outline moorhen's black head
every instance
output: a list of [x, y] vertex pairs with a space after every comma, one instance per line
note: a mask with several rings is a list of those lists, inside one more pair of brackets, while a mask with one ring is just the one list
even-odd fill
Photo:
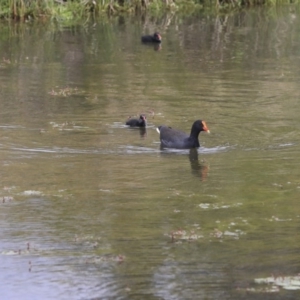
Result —
[[191, 129], [191, 136], [198, 136], [198, 135], [201, 131], [205, 131], [209, 133], [210, 133], [210, 132], [207, 126], [205, 121], [199, 120], [198, 120], [194, 122]]
[[160, 32], [155, 32], [153, 36], [156, 41], [161, 41], [161, 39], [162, 39], [160, 34], [158, 33]]
[[140, 118], [141, 120], [146, 121], [147, 117], [146, 119], [146, 115], [142, 114], [141, 113]]

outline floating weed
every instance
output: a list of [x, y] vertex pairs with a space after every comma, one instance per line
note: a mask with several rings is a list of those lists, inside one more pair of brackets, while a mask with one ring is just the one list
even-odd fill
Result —
[[235, 203], [231, 205], [223, 204], [216, 204], [204, 203], [200, 203], [199, 206], [200, 208], [205, 209], [210, 209], [214, 210], [221, 209], [226, 209], [236, 207], [242, 206], [242, 203]]
[[293, 220], [291, 219], [281, 219], [277, 217], [273, 216], [268, 220], [272, 222], [274, 221], [277, 222], [288, 222]]
[[3, 57], [1, 62], [0, 63], [0, 68], [4, 68], [9, 65], [11, 65], [11, 60], [9, 59], [7, 59]]
[[271, 184], [276, 187], [283, 188], [283, 185], [281, 184], [275, 183]]
[[255, 284], [264, 284], [270, 286], [271, 284], [271, 288], [275, 291], [279, 291], [279, 287], [286, 290], [300, 290], [300, 274], [293, 276], [276, 276], [272, 275], [271, 277], [261, 278], [254, 279]]
[[234, 231], [236, 232], [230, 231], [224, 231], [224, 236], [227, 236], [232, 237], [238, 239], [239, 237], [239, 231]]
[[0, 255], [5, 255], [9, 256], [14, 255], [21, 255], [21, 251], [20, 249], [18, 250], [6, 250], [0, 251]]
[[217, 229], [213, 229], [215, 230], [210, 234], [211, 237], [218, 238], [222, 238], [223, 234], [223, 232]]
[[91, 257], [86, 260], [86, 264], [99, 264], [107, 262], [113, 262], [120, 263], [124, 262], [126, 258], [125, 255], [115, 255], [107, 254], [109, 255], [97, 256]]
[[173, 196], [177, 196], [181, 195], [181, 192], [177, 190], [173, 190], [172, 193]]
[[[239, 239], [241, 235], [245, 235], [246, 233], [243, 231], [239, 229], [230, 230], [227, 229], [221, 230], [219, 228], [216, 228], [210, 233], [210, 237], [218, 239], [229, 238]], [[230, 223], [228, 227], [230, 229], [232, 225], [233, 226], [235, 226], [238, 224], [232, 223]]]
[[15, 199], [11, 196], [2, 196], [4, 197], [0, 197], [0, 202], [3, 203], [7, 203], [12, 201]]
[[203, 209], [209, 209], [210, 208], [210, 204], [208, 203], [203, 203], [199, 204], [199, 207]]
[[[215, 228], [213, 232], [210, 233], [210, 237], [217, 238], [217, 239], [226, 238], [224, 237], [230, 238], [239, 239], [241, 235], [245, 235], [246, 234], [243, 230], [239, 229], [234, 229], [231, 227], [235, 227], [239, 224], [235, 222], [231, 222], [227, 225], [222, 226], [222, 229], [218, 228]], [[219, 228], [221, 223], [220, 221], [219, 221], [217, 221]]]
[[272, 186], [278, 189], [279, 190], [286, 189], [299, 188], [298, 183], [290, 182], [292, 181], [286, 181], [288, 182], [280, 183], [272, 183]]
[[17, 250], [6, 250], [0, 251], [0, 255], [9, 255], [7, 256], [14, 255], [34, 255], [38, 254], [38, 250], [32, 247], [29, 242], [26, 244], [26, 248], [21, 248]]
[[225, 205], [215, 205], [214, 204], [213, 209], [227, 209], [229, 208], [242, 206], [242, 203], [234, 203], [236, 204], [228, 205], [223, 204]]
[[[194, 241], [204, 237], [202, 236], [204, 235], [197, 233], [195, 229], [192, 230], [185, 230], [180, 229], [172, 231], [170, 234], [166, 234], [171, 238], [171, 241], [172, 243], [176, 243], [184, 241]], [[199, 228], [201, 227], [197, 228], [196, 229], [201, 229]]]
[[217, 195], [213, 195], [209, 194], [210, 195], [206, 195], [208, 196], [206, 197], [217, 198], [219, 197]]
[[80, 91], [77, 87], [73, 88], [69, 87], [62, 88], [56, 87], [56, 88], [51, 90], [49, 93], [49, 94], [53, 96], [66, 97], [73, 95], [77, 95], [78, 94], [83, 93], [83, 91]]
[[105, 189], [99, 189], [100, 192], [107, 193], [111, 193], [112, 191], [113, 190]]
[[74, 240], [75, 242], [79, 243], [87, 241], [98, 241], [102, 238], [100, 237], [96, 237], [93, 235], [85, 235], [81, 236], [75, 235]]
[[9, 192], [17, 187], [13, 186], [9, 187], [6, 186], [2, 189], [4, 190], [8, 192]]
[[56, 129], [60, 131], [72, 131], [77, 130], [75, 131], [80, 131], [88, 129], [88, 127], [80, 126], [78, 125], [74, 122], [69, 122], [67, 121], [60, 124], [55, 122], [50, 122], [50, 126], [51, 125], [53, 129]]
[[2, 60], [3, 63], [7, 64], [11, 64], [11, 63], [10, 59], [7, 59], [3, 57]]
[[276, 286], [270, 286], [272, 287], [256, 288], [244, 288], [246, 289], [239, 288], [236, 290], [240, 291], [244, 291], [254, 293], [273, 293], [278, 292], [281, 290]]
[[101, 237], [96, 237], [92, 235], [87, 235], [81, 236], [75, 235], [74, 240], [77, 244], [80, 244], [94, 249], [98, 247], [99, 246], [99, 242], [101, 239]]
[[[201, 228], [199, 224], [193, 224], [193, 229], [181, 229], [175, 230], [168, 234], [166, 234], [170, 239], [171, 237], [171, 242], [176, 243], [181, 243], [184, 241], [195, 241], [201, 239], [205, 239], [211, 242], [212, 238], [217, 239], [223, 241], [223, 239], [239, 239], [241, 236], [247, 234], [243, 230], [239, 229], [231, 229], [231, 227], [235, 227], [239, 224], [232, 222], [228, 225], [221, 226], [223, 229], [216, 228], [212, 231], [204, 232], [203, 228]], [[219, 224], [222, 222], [216, 222]]]
[[26, 191], [22, 192], [24, 193], [20, 193], [25, 196], [39, 196], [43, 195], [42, 192], [38, 191], [30, 190], [28, 190]]

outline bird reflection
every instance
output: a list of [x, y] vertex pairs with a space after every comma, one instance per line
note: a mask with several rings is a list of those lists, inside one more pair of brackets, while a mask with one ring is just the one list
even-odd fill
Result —
[[162, 49], [162, 45], [160, 44], [153, 44], [155, 45], [151, 44], [144, 44], [145, 47], [153, 47], [153, 50], [156, 51], [160, 51]]
[[141, 138], [145, 138], [147, 135], [147, 131], [146, 127], [141, 127], [140, 129], [139, 127], [140, 136]]
[[162, 48], [161, 44], [158, 44], [154, 45], [154, 51], [160, 51]]
[[198, 177], [200, 177], [201, 181], [205, 181], [207, 178], [209, 169], [207, 165], [203, 164], [203, 162], [199, 162], [198, 153], [197, 149], [193, 148], [194, 149], [190, 149], [189, 155], [190, 165], [191, 163], [192, 174], [193, 174]]
[[147, 136], [147, 131], [146, 127], [142, 127], [140, 128], [136, 127], [134, 128], [130, 128], [130, 130], [137, 131], [139, 132], [141, 138], [146, 138]]
[[[203, 160], [199, 161], [197, 148], [193, 148], [189, 150], [189, 155], [188, 155], [191, 167], [191, 170], [192, 174], [199, 178], [200, 178], [201, 181], [206, 181], [208, 176], [209, 167]], [[162, 145], [160, 145], [161, 155], [178, 155], [178, 152], [171, 152], [170, 149], [166, 150]]]

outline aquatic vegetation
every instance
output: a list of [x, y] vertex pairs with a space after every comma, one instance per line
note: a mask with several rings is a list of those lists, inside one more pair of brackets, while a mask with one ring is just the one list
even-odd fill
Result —
[[299, 290], [300, 288], [300, 274], [298, 274], [294, 276], [275, 276], [273, 275], [269, 277], [263, 278], [258, 278], [253, 281], [257, 284], [263, 284], [267, 285], [267, 290], [276, 291], [277, 293], [280, 289], [278, 288], [281, 288], [287, 290]]
[[9, 0], [11, 1], [0, 1], [0, 17], [2, 18], [26, 21], [30, 21], [34, 19], [49, 19], [56, 22], [67, 23], [96, 17], [105, 14], [109, 15], [124, 14], [132, 14], [148, 12], [155, 15], [161, 14], [163, 12], [173, 12], [177, 11], [189, 14], [201, 10], [232, 10], [248, 6], [286, 4], [290, 4], [290, 0], [239, 0], [235, 1], [229, 0], [216, 0], [212, 1], [208, 0], [168, 0], [164, 1], [160, 0], [135, 1], [105, 0], [79, 0], [69, 1], [65, 0], [35, 1]]
[[122, 254], [116, 255], [109, 254], [101, 256], [96, 256], [90, 257], [86, 260], [86, 264], [97, 264], [107, 262], [115, 262], [120, 263], [124, 262], [126, 258], [125, 255], [120, 255]]
[[4, 68], [8, 66], [9, 65], [11, 65], [11, 60], [3, 57], [2, 60], [1, 62], [0, 60], [0, 68]]
[[22, 194], [25, 196], [30, 196], [35, 195], [33, 196], [38, 196], [42, 195], [42, 192], [38, 191], [30, 190], [26, 191], [25, 190]]
[[231, 205], [221, 204], [216, 204], [204, 203], [200, 203], [199, 206], [202, 209], [211, 209], [215, 210], [222, 209], [227, 209], [229, 208], [242, 206], [242, 203], [235, 203]]
[[177, 243], [181, 241], [194, 241], [204, 237], [203, 236], [203, 235], [197, 233], [196, 230], [200, 228], [195, 228], [197, 229], [190, 230], [186, 230], [180, 229], [172, 231], [169, 235], [168, 233], [168, 235], [173, 243]]
[[[10, 202], [14, 200], [14, 197], [9, 195], [5, 195], [7, 196], [0, 196], [0, 203], [6, 203]], [[15, 189], [15, 186], [11, 186], [13, 187], [4, 187], [3, 189], [6, 193], [10, 193], [11, 191], [11, 190]]]
[[17, 187], [13, 186], [8, 186], [10, 187], [6, 186], [2, 189], [4, 190], [8, 192], [9, 192]]
[[275, 216], [273, 216], [268, 220], [271, 222], [275, 221], [276, 222], [285, 222], [292, 221], [292, 219], [288, 218], [290, 219], [281, 219]]
[[234, 225], [235, 227], [239, 224], [233, 222], [226, 224], [222, 225], [217, 221], [219, 228], [215, 228], [212, 230], [206, 230], [201, 228], [199, 224], [194, 224], [192, 229], [179, 229], [171, 231], [171, 233], [165, 235], [171, 239], [171, 242], [175, 243], [179, 243], [185, 241], [195, 241], [201, 239], [208, 241], [212, 241], [213, 239], [222, 241], [225, 239], [239, 239], [241, 236], [247, 234], [240, 229], [236, 228], [232, 228]]
[[15, 199], [11, 196], [4, 196], [0, 198], [0, 202], [3, 203], [5, 203], [13, 201]]
[[55, 96], [67, 97], [73, 95], [81, 93], [81, 92], [78, 88], [74, 87], [76, 88], [67, 87], [63, 88], [56, 87], [56, 88], [51, 90], [49, 93], [50, 95]]
[[52, 121], [52, 122], [49, 123], [53, 129], [58, 129], [59, 131], [63, 131], [84, 130], [88, 129], [88, 127], [80, 126], [76, 125], [75, 122], [71, 121], [71, 122], [66, 121], [62, 123], [57, 123]]
[[38, 254], [38, 250], [32, 247], [29, 242], [27, 243], [26, 244], [26, 248], [20, 248], [16, 250], [17, 249], [11, 250], [4, 250], [0, 251], [0, 255], [30, 255], [34, 255]]
[[112, 191], [113, 190], [105, 189], [99, 189], [100, 192], [107, 193], [111, 193]]
[[[99, 248], [102, 238], [98, 236], [92, 235], [77, 235], [77, 233], [74, 237], [74, 242], [78, 245], [84, 246], [86, 248], [95, 250], [97, 247], [97, 252], [101, 251], [106, 252], [106, 253], [110, 251], [109, 247]], [[104, 254], [102, 255], [96, 255], [90, 256], [87, 258], [85, 258], [85, 263], [88, 264], [97, 264], [107, 262], [122, 262], [126, 259], [125, 255], [117, 254], [119, 255], [109, 254]]]
[[253, 293], [273, 293], [278, 292], [281, 290], [276, 286], [267, 286], [263, 288], [253, 288], [255, 287], [248, 288], [242, 289], [244, 288], [239, 288], [236, 290], [240, 291], [243, 291]]
[[96, 242], [97, 244], [100, 239], [101, 241], [101, 237], [97, 237], [92, 235], [82, 235], [84, 236], [75, 235], [74, 240], [77, 243], [81, 243], [90, 245], [92, 244], [93, 246]]
[[245, 234], [242, 230], [238, 229], [236, 229], [232, 231], [226, 230], [222, 231], [218, 229], [214, 229], [214, 230], [210, 235], [211, 237], [219, 239], [227, 237], [237, 239], [241, 238], [240, 237], [240, 236]]

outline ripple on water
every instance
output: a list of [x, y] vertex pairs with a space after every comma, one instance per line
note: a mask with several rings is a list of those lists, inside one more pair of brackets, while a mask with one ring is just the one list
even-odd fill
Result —
[[160, 151], [161, 150], [147, 147], [129, 146], [124, 146], [119, 148], [119, 151], [127, 154], [137, 154], [154, 153], [159, 153]]
[[90, 154], [101, 153], [102, 155], [101, 148], [100, 150], [90, 149], [92, 150], [74, 149], [65, 147], [61, 148], [60, 147], [46, 148], [48, 147], [42, 148], [38, 148], [12, 147], [11, 150], [16, 151], [26, 152], [37, 153], [48, 153], [67, 154]]
[[[104, 299], [107, 297], [116, 298], [125, 291], [126, 287], [121, 285], [114, 275], [114, 269], [119, 267], [119, 263], [114, 261], [104, 265], [103, 260], [92, 263], [78, 261], [78, 256], [60, 256], [56, 257], [38, 256], [29, 257], [20, 255], [6, 256], [3, 260], [0, 255], [1, 266], [4, 271], [0, 276], [1, 283], [7, 287], [0, 292], [3, 299], [62, 299], [87, 299], [95, 297], [99, 297], [99, 299]], [[17, 269], [19, 276], [12, 281], [8, 279], [15, 274]], [[31, 284], [28, 284], [29, 280]]]
[[[200, 147], [197, 151], [199, 154], [210, 154], [227, 151], [228, 150], [234, 148], [231, 146], [217, 146], [216, 147], [208, 148], [204, 147]], [[185, 155], [190, 153], [191, 149], [180, 149], [166, 148], [161, 150], [162, 152], [169, 153], [181, 154]]]
[[[11, 145], [10, 151], [17, 151], [31, 153], [37, 153], [72, 154], [123, 154], [121, 153], [130, 154], [134, 154], [157, 153], [173, 153], [181, 155], [189, 154], [190, 149], [174, 149], [168, 148], [164, 149], [156, 148], [144, 147], [140, 146], [124, 145], [114, 149], [110, 148], [85, 149], [78, 149], [66, 147], [44, 147], [34, 148], [15, 146]], [[197, 150], [198, 154], [212, 154], [227, 151], [234, 148], [231, 146], [218, 146], [210, 148], [202, 147]], [[161, 145], [158, 141], [153, 143], [157, 145]]]
[[[113, 128], [124, 128], [137, 129], [141, 129], [138, 127], [129, 127], [131, 126], [124, 124], [126, 123], [118, 122], [114, 122], [113, 124], [108, 127]], [[147, 121], [147, 125], [146, 127], [142, 127], [146, 129], [151, 128], [155, 128], [157, 127], [153, 124], [148, 124], [148, 123]]]

